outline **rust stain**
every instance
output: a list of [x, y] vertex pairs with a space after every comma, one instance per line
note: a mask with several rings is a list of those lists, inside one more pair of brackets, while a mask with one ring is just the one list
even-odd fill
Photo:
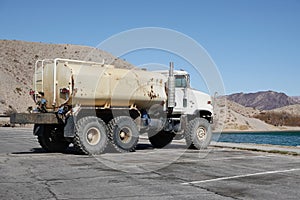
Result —
[[159, 97], [159, 94], [156, 94], [153, 89], [153, 85], [150, 86], [151, 90], [147, 92], [148, 98], [149, 96], [151, 100], [156, 98]]

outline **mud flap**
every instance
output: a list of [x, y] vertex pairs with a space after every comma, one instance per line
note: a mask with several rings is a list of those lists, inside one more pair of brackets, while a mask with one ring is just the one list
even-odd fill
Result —
[[67, 138], [72, 138], [76, 135], [74, 133], [75, 129], [75, 125], [73, 116], [69, 116], [66, 120], [65, 122], [64, 131], [64, 137]]
[[185, 131], [188, 123], [188, 119], [187, 115], [181, 115], [180, 120], [180, 124], [176, 134], [174, 138], [172, 139], [176, 140], [180, 140], [184, 138]]
[[33, 133], [34, 136], [38, 136], [43, 134], [45, 127], [44, 129], [44, 125], [39, 124], [35, 124], [34, 126]]

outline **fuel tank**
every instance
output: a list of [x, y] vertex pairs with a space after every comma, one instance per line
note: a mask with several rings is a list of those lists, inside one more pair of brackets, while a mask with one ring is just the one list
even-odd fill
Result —
[[37, 69], [35, 73], [34, 87], [36, 91], [43, 95], [43, 98], [47, 101], [46, 106], [47, 109], [56, 109], [63, 105], [77, 105], [95, 107], [124, 107], [135, 106], [147, 109], [156, 104], [163, 104], [166, 102], [167, 98], [165, 87], [166, 77], [158, 73], [137, 69], [126, 69], [116, 68], [112, 65], [81, 61], [61, 59], [55, 59], [53, 62], [47, 63]]

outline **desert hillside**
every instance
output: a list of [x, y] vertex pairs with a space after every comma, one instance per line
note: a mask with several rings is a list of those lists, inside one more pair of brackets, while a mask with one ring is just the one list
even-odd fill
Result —
[[294, 115], [299, 115], [300, 113], [300, 104], [294, 104], [296, 105], [292, 105], [279, 108], [272, 110], [273, 111], [279, 113], [284, 112]]
[[270, 131], [293, 130], [300, 130], [300, 126], [287, 126], [283, 125], [277, 126], [267, 123], [255, 117], [263, 113], [276, 113], [280, 114], [285, 111], [289, 115], [294, 117], [299, 115], [300, 111], [300, 105], [298, 104], [284, 107], [271, 110], [259, 110], [255, 108], [246, 107], [235, 102], [231, 101], [227, 99], [224, 102], [224, 98], [216, 102], [222, 102], [215, 106], [215, 112], [220, 116], [216, 116], [215, 124], [214, 127], [216, 131]]
[[[267, 131], [288, 130], [299, 130], [299, 127], [274, 126], [258, 119], [254, 117], [256, 115], [262, 112], [262, 111], [253, 108], [245, 107], [229, 100], [227, 100], [227, 114], [225, 123], [224, 130], [228, 130], [253, 131]], [[296, 107], [300, 105], [295, 106]]]
[[6, 113], [14, 111], [23, 112], [27, 110], [28, 106], [34, 105], [34, 103], [28, 94], [28, 93], [32, 86], [32, 79], [34, 71], [34, 66], [37, 59], [54, 58], [62, 58], [103, 62], [103, 60], [107, 63], [112, 63], [118, 67], [122, 67], [129, 68], [133, 67], [132, 65], [120, 59], [119, 59], [108, 53], [95, 48], [84, 46], [65, 44], [49, 44], [32, 42], [0, 40], [0, 95], [0, 114]]

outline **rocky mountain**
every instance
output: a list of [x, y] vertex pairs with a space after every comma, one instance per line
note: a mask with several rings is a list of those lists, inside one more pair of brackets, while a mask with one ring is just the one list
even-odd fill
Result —
[[270, 110], [286, 106], [298, 104], [299, 102], [295, 99], [286, 95], [287, 94], [271, 91], [260, 91], [262, 92], [250, 93], [237, 93], [226, 96], [228, 100], [235, 102], [242, 105], [246, 107], [250, 107], [255, 108], [261, 110]]
[[33, 42], [16, 41], [6, 40], [0, 40], [0, 114], [15, 111], [22, 112], [26, 111], [27, 107], [35, 104], [28, 93], [32, 86], [34, 67], [36, 60], [41, 59], [46, 59], [61, 58], [102, 62], [113, 64], [117, 67], [128, 68], [132, 68], [132, 65], [120, 59], [119, 59], [108, 53], [92, 47], [83, 46], [66, 44], [49, 44]]
[[300, 96], [292, 96], [291, 98], [295, 100], [295, 101], [299, 103], [297, 104], [300, 104]]

